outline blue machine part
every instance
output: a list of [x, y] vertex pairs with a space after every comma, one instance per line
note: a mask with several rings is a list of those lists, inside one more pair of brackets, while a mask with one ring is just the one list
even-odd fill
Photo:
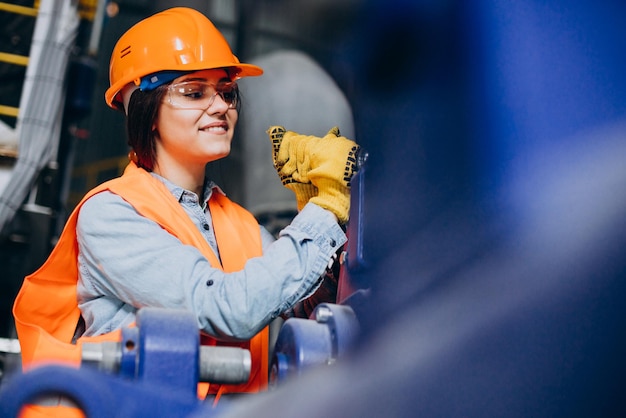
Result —
[[[350, 220], [347, 226], [347, 232], [349, 239], [346, 245], [346, 264], [348, 273], [353, 272], [355, 273], [364, 270], [367, 266], [367, 259], [364, 246], [364, 224], [365, 218], [364, 214], [365, 184], [365, 174], [367, 167], [366, 161], [368, 156], [366, 152], [362, 151], [359, 156], [358, 166], [359, 170], [353, 177], [351, 181], [351, 188], [352, 192], [350, 197], [351, 201], [350, 205], [351, 209], [350, 216]], [[354, 276], [351, 280], [354, 281]]]
[[[137, 321], [140, 328], [138, 344], [137, 378], [171, 387], [181, 388], [196, 395], [199, 378], [199, 335], [195, 317], [185, 312], [174, 315], [168, 310], [140, 311]], [[127, 341], [124, 348], [130, 352], [135, 351]]]
[[60, 397], [76, 405], [89, 417], [101, 417], [188, 416], [196, 411], [205, 412], [211, 408], [198, 399], [197, 386], [199, 381], [234, 384], [248, 381], [251, 364], [249, 351], [236, 347], [206, 347], [200, 345], [199, 334], [194, 315], [186, 311], [152, 308], [144, 308], [138, 312], [136, 326], [124, 328], [122, 332], [122, 341], [84, 344], [82, 348], [83, 361], [80, 369], [63, 365], [42, 366], [10, 378], [0, 392], [0, 417], [16, 417], [23, 406], [37, 400]]
[[124, 417], [129, 418], [152, 416], [175, 416], [184, 417], [200, 411], [208, 411], [208, 407], [203, 405], [195, 394], [191, 394], [183, 390], [164, 390], [163, 386], [145, 381], [132, 381], [88, 368], [80, 369], [56, 365], [39, 367], [27, 373], [14, 376], [0, 393], [0, 417], [17, 417], [22, 407], [43, 396], [62, 396], [72, 401], [90, 418]]
[[195, 395], [200, 377], [199, 335], [195, 319], [190, 313], [184, 311], [149, 308], [138, 311], [136, 326], [122, 329], [122, 341], [118, 343], [89, 343], [83, 345], [83, 366], [96, 368], [100, 370], [116, 373], [123, 377], [184, 390]]
[[274, 357], [271, 366], [270, 385], [278, 385], [288, 378], [299, 375], [310, 367], [315, 366], [332, 364], [349, 350], [359, 331], [359, 325], [356, 315], [350, 306], [324, 303], [317, 306], [312, 314], [311, 319], [291, 318], [284, 323], [277, 338]]

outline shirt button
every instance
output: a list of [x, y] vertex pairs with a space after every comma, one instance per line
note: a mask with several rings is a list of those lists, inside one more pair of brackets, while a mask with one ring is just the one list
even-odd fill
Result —
[[214, 283], [215, 282], [211, 279], [209, 279], [208, 281], [207, 279], [206, 285], [208, 286], [212, 286]]
[[204, 223], [206, 224], [203, 224], [203, 228], [208, 231], [209, 229], [210, 231], [210, 227], [208, 223]]
[[335, 247], [336, 245], [336, 241], [333, 239], [331, 239], [329, 243], [330, 243], [331, 247]]

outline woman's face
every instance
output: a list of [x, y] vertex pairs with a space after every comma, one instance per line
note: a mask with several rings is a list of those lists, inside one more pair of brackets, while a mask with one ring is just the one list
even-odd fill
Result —
[[[204, 169], [206, 163], [228, 156], [230, 152], [234, 129], [238, 119], [238, 112], [236, 108], [231, 108], [220, 94], [215, 94], [215, 89], [211, 86], [221, 86], [230, 82], [227, 72], [221, 69], [211, 69], [187, 74], [174, 80], [170, 86], [181, 86], [167, 92], [160, 106], [158, 116], [153, 127], [156, 131], [156, 165], [175, 164], [189, 168], [194, 164]], [[202, 93], [207, 97], [214, 96], [211, 104], [207, 106], [207, 100], [198, 99]], [[207, 88], [205, 83], [212, 85]], [[224, 97], [229, 97], [227, 92]]]

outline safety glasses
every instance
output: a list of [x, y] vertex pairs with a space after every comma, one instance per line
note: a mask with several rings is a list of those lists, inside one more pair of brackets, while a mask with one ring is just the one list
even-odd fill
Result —
[[209, 83], [203, 81], [191, 80], [173, 84], [168, 86], [168, 100], [170, 104], [176, 108], [206, 110], [214, 103], [216, 96], [220, 96], [223, 101], [227, 104], [229, 109], [237, 108], [239, 97], [239, 93], [237, 83], [233, 81], [223, 82], [216, 84]]

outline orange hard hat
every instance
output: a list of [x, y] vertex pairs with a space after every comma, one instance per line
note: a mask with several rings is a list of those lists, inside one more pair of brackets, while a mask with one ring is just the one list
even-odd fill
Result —
[[111, 58], [109, 72], [110, 86], [105, 93], [106, 104], [117, 109], [121, 101], [119, 94], [126, 85], [133, 83], [138, 86], [142, 77], [163, 71], [193, 71], [218, 68], [227, 68], [231, 77], [235, 79], [247, 76], [257, 76], [262, 74], [263, 70], [255, 65], [240, 63], [238, 59], [232, 52], [225, 38], [208, 18], [194, 9], [183, 7], [175, 7], [155, 14], [139, 22], [125, 32], [115, 45]]

